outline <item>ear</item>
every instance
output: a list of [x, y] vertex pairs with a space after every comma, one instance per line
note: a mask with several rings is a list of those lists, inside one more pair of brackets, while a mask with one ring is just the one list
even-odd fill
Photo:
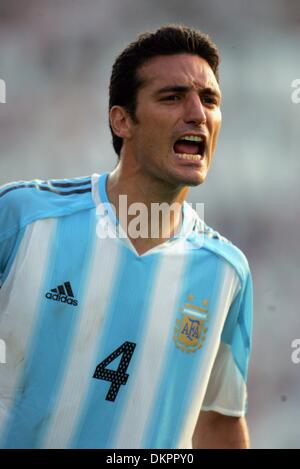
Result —
[[129, 115], [127, 111], [121, 106], [116, 105], [111, 108], [109, 114], [110, 123], [113, 130], [116, 135], [122, 138], [130, 138], [132, 134], [131, 132], [132, 126], [132, 120]]

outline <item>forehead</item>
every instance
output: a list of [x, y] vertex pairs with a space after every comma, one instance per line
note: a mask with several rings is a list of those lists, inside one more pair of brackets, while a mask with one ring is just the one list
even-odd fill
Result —
[[196, 55], [188, 54], [175, 54], [177, 55], [158, 56], [151, 59], [141, 66], [138, 73], [143, 82], [142, 88], [147, 88], [155, 90], [165, 86], [185, 86], [197, 89], [202, 88], [212, 88], [219, 92], [221, 91], [213, 71], [206, 60]]

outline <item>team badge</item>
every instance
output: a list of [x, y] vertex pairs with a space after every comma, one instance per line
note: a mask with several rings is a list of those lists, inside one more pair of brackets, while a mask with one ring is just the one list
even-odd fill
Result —
[[[180, 313], [181, 317], [176, 319], [176, 324], [173, 338], [177, 348], [184, 352], [195, 352], [202, 347], [206, 337], [207, 329], [208, 329], [206, 325], [208, 320], [208, 309], [192, 304], [193, 296], [189, 295], [188, 298], [188, 303], [183, 305], [183, 308], [180, 308]], [[206, 308], [208, 304], [208, 300], [204, 300], [202, 303]]]

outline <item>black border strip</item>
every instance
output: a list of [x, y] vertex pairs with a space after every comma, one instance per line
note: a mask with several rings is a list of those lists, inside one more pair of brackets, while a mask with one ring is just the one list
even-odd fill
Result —
[[[214, 462], [221, 467], [226, 467], [228, 462], [232, 468], [236, 467], [240, 468], [249, 465], [251, 467], [260, 463], [266, 458], [266, 463], [275, 467], [280, 464], [280, 467], [285, 466], [289, 463], [290, 450], [246, 450], [232, 449], [224, 450], [220, 449], [214, 450], [172, 450], [168, 449], [138, 450], [91, 450], [87, 449], [77, 450], [49, 450], [45, 449], [27, 450], [0, 450], [0, 456], [2, 464], [15, 462], [17, 464], [24, 467], [24, 463], [30, 463], [30, 467], [48, 467], [52, 469], [54, 464], [58, 464], [62, 466], [70, 464], [78, 465], [78, 463], [86, 467], [88, 463], [95, 463], [97, 467], [101, 464], [109, 468], [117, 466], [121, 467], [150, 467], [158, 463], [168, 463], [173, 467], [174, 463], [185, 464], [189, 467], [194, 466], [198, 467], [203, 467], [203, 463], [208, 463], [209, 468]], [[139, 464], [126, 464], [124, 456], [139, 456]], [[113, 464], [112, 459], [119, 463], [120, 456], [123, 456], [123, 464]], [[298, 454], [292, 449], [296, 458]], [[187, 461], [189, 455], [189, 461], [193, 459], [192, 463]], [[169, 459], [173, 454], [174, 458]]]

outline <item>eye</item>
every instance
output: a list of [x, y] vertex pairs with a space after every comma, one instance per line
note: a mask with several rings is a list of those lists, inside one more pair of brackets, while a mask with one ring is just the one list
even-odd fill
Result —
[[181, 96], [177, 94], [171, 94], [173, 95], [164, 96], [166, 97], [162, 98], [163, 101], [179, 101], [181, 98]]
[[203, 96], [202, 100], [205, 104], [212, 105], [217, 105], [218, 103], [217, 98], [214, 96], [210, 95], [207, 95]]

